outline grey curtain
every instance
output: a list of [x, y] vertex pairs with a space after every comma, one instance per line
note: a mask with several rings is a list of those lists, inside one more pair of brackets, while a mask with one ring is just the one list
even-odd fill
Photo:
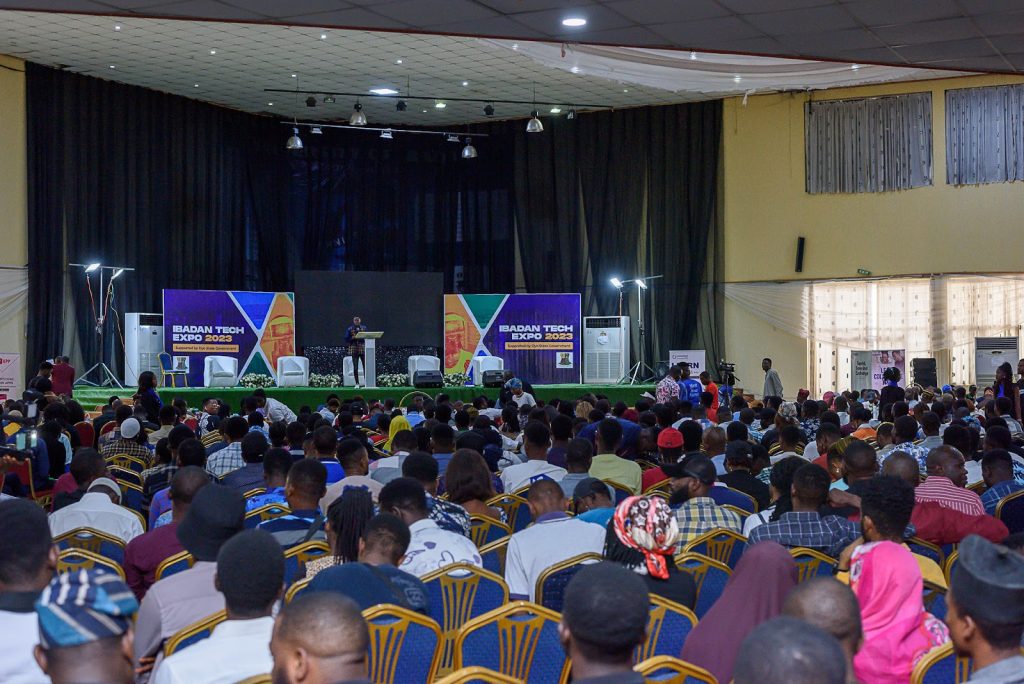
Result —
[[930, 93], [913, 93], [886, 97], [807, 102], [805, 115], [806, 189], [810, 194], [883, 192], [932, 185], [932, 118]]
[[946, 90], [946, 130], [947, 182], [952, 185], [984, 184], [1024, 180], [1024, 84], [1015, 85], [951, 90]]

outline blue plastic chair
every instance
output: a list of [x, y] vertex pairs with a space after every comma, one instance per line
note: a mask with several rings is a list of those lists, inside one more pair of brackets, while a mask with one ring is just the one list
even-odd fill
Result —
[[565, 589], [574, 576], [587, 564], [599, 562], [603, 559], [598, 553], [583, 553], [554, 564], [542, 571], [538, 577], [535, 588], [535, 602], [540, 605], [556, 612], [561, 612], [563, 603]]
[[395, 605], [385, 604], [362, 611], [369, 631], [368, 656], [368, 678], [375, 684], [403, 684], [407, 682], [432, 682], [436, 673], [440, 652], [439, 647], [441, 635], [438, 625], [432, 620], [418, 613]]
[[60, 551], [71, 549], [86, 550], [95, 553], [123, 566], [124, 560], [124, 550], [125, 544], [119, 539], [94, 529], [82, 527], [72, 530], [55, 538], [54, 543]]
[[634, 662], [638, 663], [660, 655], [676, 657], [680, 654], [688, 635], [697, 624], [697, 619], [692, 610], [658, 595], [650, 594], [649, 616], [647, 625], [645, 641], [634, 650]]
[[532, 522], [532, 518], [527, 501], [523, 497], [512, 494], [502, 494], [489, 499], [486, 503], [490, 506], [496, 507], [505, 511], [508, 525], [514, 533], [526, 528]]
[[836, 564], [836, 560], [819, 551], [809, 548], [797, 547], [789, 550], [798, 568], [798, 582], [803, 582], [818, 576], [833, 576], [833, 570]]
[[184, 628], [169, 638], [164, 646], [164, 656], [170, 656], [209, 637], [216, 626], [227, 619], [226, 611], [222, 610], [206, 618]]
[[947, 643], [927, 653], [915, 666], [911, 675], [911, 684], [964, 684], [969, 678], [973, 669], [972, 659], [956, 657], [951, 643]]
[[499, 576], [504, 576], [505, 557], [510, 536], [505, 536], [479, 549], [483, 565], [483, 568]]
[[458, 563], [430, 573], [422, 578], [429, 600], [429, 614], [441, 628], [443, 641], [440, 668], [444, 670], [451, 668], [454, 656], [454, 645], [460, 628], [470, 620], [502, 606], [508, 601], [509, 590], [501, 576], [465, 563]]
[[693, 553], [682, 553], [675, 557], [676, 564], [679, 569], [690, 574], [693, 578], [697, 589], [697, 597], [694, 612], [698, 619], [702, 619], [709, 609], [722, 594], [732, 571], [725, 565], [708, 557]]
[[946, 600], [946, 590], [939, 586], [927, 581], [923, 582], [923, 601], [925, 609], [937, 618], [944, 621], [948, 610]]
[[747, 547], [747, 541], [745, 537], [729, 530], [719, 529], [713, 530], [694, 539], [684, 545], [683, 552], [698, 553], [724, 564], [730, 568], [734, 568]]
[[514, 601], [470, 621], [461, 629], [456, 641], [454, 666], [456, 670], [469, 666], [482, 666], [530, 684], [549, 684], [562, 681], [569, 665], [558, 638], [559, 614], [535, 604], [523, 601]]
[[[181, 387], [188, 387], [187, 374], [183, 371], [173, 369], [172, 358], [167, 352], [162, 352], [158, 355], [161, 368], [161, 384], [165, 387], [178, 387], [177, 381], [179, 378], [182, 382]], [[170, 383], [168, 385], [168, 379], [170, 379]]]
[[1003, 522], [1007, 527], [1011, 534], [1020, 532], [1024, 532], [1024, 489], [1006, 496], [1002, 498], [997, 505], [995, 513], [995, 517]]
[[305, 566], [308, 561], [325, 556], [332, 552], [327, 542], [316, 540], [295, 545], [285, 551], [285, 586], [288, 587], [294, 582], [305, 575]]
[[158, 565], [155, 574], [155, 580], [157, 581], [170, 576], [189, 569], [194, 565], [195, 559], [188, 551], [182, 551], [168, 557]]
[[942, 549], [936, 545], [916, 537], [914, 537], [907, 541], [907, 545], [913, 553], [929, 558], [934, 561], [941, 569], [945, 560], [945, 554]]
[[470, 515], [470, 538], [478, 548], [480, 548], [511, 534], [509, 526], [485, 516]]

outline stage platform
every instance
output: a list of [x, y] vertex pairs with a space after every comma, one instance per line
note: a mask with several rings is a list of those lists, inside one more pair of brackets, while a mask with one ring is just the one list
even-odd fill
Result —
[[[360, 388], [346, 388], [272, 387], [266, 389], [267, 395], [278, 399], [296, 411], [305, 404], [315, 410], [329, 394], [336, 394], [343, 399], [360, 396], [367, 400], [376, 400], [392, 398], [398, 401], [416, 389], [412, 387]], [[549, 400], [553, 398], [575, 399], [587, 393], [604, 395], [613, 403], [621, 400], [632, 406], [644, 391], [654, 394], [654, 384], [620, 385], [595, 385], [563, 384], [559, 385], [533, 385], [534, 394], [537, 399]], [[237, 410], [243, 398], [251, 394], [251, 388], [236, 387], [232, 388], [160, 388], [159, 393], [165, 404], [176, 397], [184, 398], [190, 407], [198, 407], [204, 397], [217, 397], [228, 403], [233, 410]], [[123, 389], [76, 387], [73, 392], [74, 398], [81, 403], [86, 410], [92, 410], [95, 406], [106, 403], [109, 397], [115, 395], [130, 398], [133, 393], [132, 388]], [[450, 388], [420, 390], [431, 396], [444, 392], [453, 398], [468, 401], [479, 395], [496, 398], [499, 390], [473, 387], [448, 387]]]

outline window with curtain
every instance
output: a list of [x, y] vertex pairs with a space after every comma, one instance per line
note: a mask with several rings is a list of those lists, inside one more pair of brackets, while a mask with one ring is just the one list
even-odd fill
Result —
[[805, 143], [806, 191], [811, 194], [884, 192], [932, 185], [932, 118], [930, 93], [912, 93], [901, 95], [861, 99], [807, 102], [805, 116]]
[[984, 184], [1024, 180], [1024, 84], [991, 87], [947, 90], [945, 95], [946, 107], [946, 133], [947, 183], [954, 185]]

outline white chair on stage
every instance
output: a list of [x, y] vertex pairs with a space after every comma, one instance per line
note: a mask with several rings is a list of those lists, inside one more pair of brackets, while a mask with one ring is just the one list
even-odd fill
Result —
[[216, 356], [206, 356], [204, 363], [204, 387], [233, 387], [237, 385], [238, 365], [238, 361], [236, 357]]
[[301, 356], [284, 356], [278, 358], [276, 371], [278, 387], [295, 386], [308, 386], [309, 382], [309, 360]]
[[[349, 356], [345, 356], [343, 362], [343, 386], [350, 387], [355, 386], [356, 382], [355, 381], [353, 361], [353, 357]], [[365, 371], [363, 362], [360, 359], [359, 366], [359, 376], [362, 381], [365, 382]]]
[[440, 358], [435, 356], [421, 355], [413, 355], [408, 358], [408, 365], [409, 383], [412, 385], [416, 371], [431, 370], [440, 370]]
[[492, 370], [504, 371], [504, 363], [503, 358], [492, 356], [475, 356], [472, 360], [472, 368], [474, 385], [479, 387], [483, 385], [483, 372]]

